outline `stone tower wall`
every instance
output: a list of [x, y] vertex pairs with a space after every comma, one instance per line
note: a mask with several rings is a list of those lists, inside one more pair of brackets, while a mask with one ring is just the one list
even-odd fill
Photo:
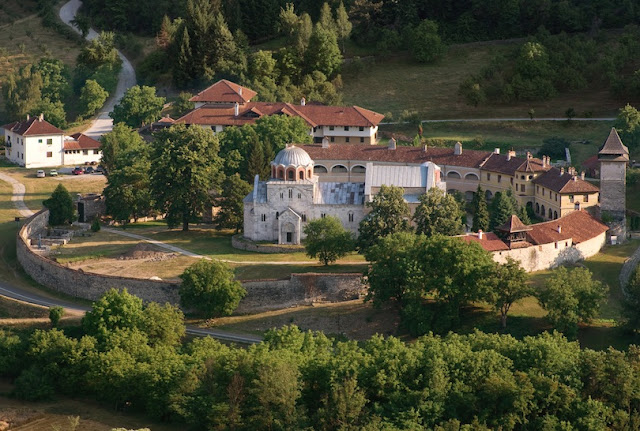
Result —
[[600, 168], [600, 201], [601, 211], [610, 214], [615, 220], [621, 220], [625, 218], [626, 204], [625, 189], [626, 191], [626, 162], [613, 162], [602, 160]]

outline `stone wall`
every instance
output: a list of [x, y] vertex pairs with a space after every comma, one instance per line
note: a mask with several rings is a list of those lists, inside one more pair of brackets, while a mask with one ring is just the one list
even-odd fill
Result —
[[[72, 296], [95, 301], [111, 288], [125, 289], [147, 302], [152, 302], [179, 304], [179, 284], [165, 281], [127, 278], [88, 273], [78, 270], [71, 269], [40, 255], [29, 247], [29, 237], [47, 229], [49, 210], [43, 210], [28, 219], [18, 233], [17, 244], [17, 257], [25, 272], [43, 286]], [[251, 313], [322, 302], [338, 302], [357, 298], [365, 293], [366, 288], [361, 282], [361, 274], [292, 274], [289, 278], [280, 280], [262, 280], [243, 282], [247, 295], [240, 303], [237, 313]]]
[[304, 246], [298, 245], [288, 245], [268, 244], [270, 245], [256, 243], [246, 238], [241, 234], [232, 235], [232, 247], [237, 249], [255, 252], [272, 254], [277, 253], [292, 253], [304, 251]]

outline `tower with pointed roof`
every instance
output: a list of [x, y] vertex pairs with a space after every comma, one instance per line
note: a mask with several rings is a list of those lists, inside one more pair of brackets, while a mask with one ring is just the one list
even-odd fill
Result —
[[626, 180], [626, 168], [629, 161], [629, 153], [628, 148], [624, 146], [615, 128], [612, 128], [608, 137], [599, 151], [598, 155], [598, 159], [600, 163], [600, 208], [602, 215], [607, 214], [616, 221], [625, 221], [626, 200], [625, 198]]

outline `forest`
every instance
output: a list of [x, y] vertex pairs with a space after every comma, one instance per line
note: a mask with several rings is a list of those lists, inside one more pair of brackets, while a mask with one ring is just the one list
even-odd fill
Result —
[[118, 409], [144, 411], [153, 417], [197, 429], [420, 430], [510, 430], [515, 429], [562, 430], [635, 430], [640, 424], [640, 351], [633, 345], [628, 351], [583, 349], [554, 332], [518, 340], [510, 336], [476, 332], [464, 335], [425, 335], [412, 343], [376, 336], [363, 343], [336, 340], [317, 332], [305, 332], [293, 326], [267, 332], [264, 343], [246, 348], [224, 345], [210, 338], [183, 339], [185, 331], [183, 314], [175, 307], [153, 303], [143, 306], [141, 300], [127, 293], [112, 290], [95, 303], [80, 327], [26, 331], [0, 330], [0, 375], [14, 379], [14, 397], [38, 401], [58, 395], [95, 398]]

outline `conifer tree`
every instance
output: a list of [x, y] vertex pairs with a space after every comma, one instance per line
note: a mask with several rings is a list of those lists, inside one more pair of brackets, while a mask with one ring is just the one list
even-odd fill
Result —
[[509, 217], [515, 213], [511, 199], [507, 195], [506, 193], [496, 192], [489, 208], [490, 210], [490, 223], [489, 228], [493, 231], [497, 227], [505, 223], [509, 218]]
[[472, 231], [477, 233], [479, 230], [488, 231], [489, 229], [489, 215], [486, 197], [482, 188], [479, 185], [474, 196], [472, 203], [473, 218]]
[[249, 157], [247, 169], [248, 173], [247, 179], [252, 180], [258, 174], [262, 180], [267, 178], [269, 174], [268, 169], [268, 163], [265, 159], [265, 152], [264, 145], [258, 140], [254, 140], [252, 148]]
[[339, 6], [336, 12], [336, 30], [338, 38], [342, 45], [342, 51], [344, 55], [345, 49], [345, 42], [349, 37], [351, 33], [352, 29], [352, 24], [349, 20], [349, 16], [347, 12], [343, 2], [341, 1]]
[[193, 78], [192, 69], [190, 65], [192, 57], [192, 53], [190, 43], [190, 36], [187, 27], [185, 26], [182, 33], [179, 44], [179, 49], [176, 61], [174, 64], [173, 77], [174, 83], [179, 87], [185, 87]]
[[336, 24], [333, 18], [331, 8], [329, 4], [325, 2], [322, 7], [320, 13], [318, 24], [321, 27], [325, 30], [333, 32], [337, 35], [336, 30]]

